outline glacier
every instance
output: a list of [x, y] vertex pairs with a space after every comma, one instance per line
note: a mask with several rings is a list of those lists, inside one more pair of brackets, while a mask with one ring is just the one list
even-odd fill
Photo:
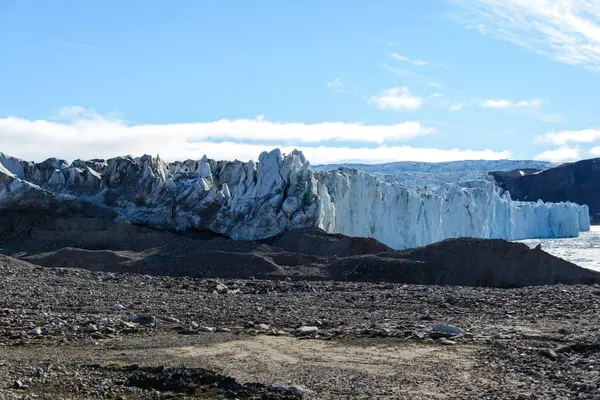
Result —
[[378, 176], [356, 169], [330, 170], [314, 170], [301, 152], [295, 151], [287, 155], [276, 149], [261, 153], [257, 162], [217, 161], [206, 158], [170, 163], [148, 155], [140, 157], [125, 156], [104, 160], [76, 160], [70, 163], [54, 158], [38, 163], [26, 161], [0, 153], [0, 210], [49, 209], [73, 199], [115, 212], [119, 219], [162, 229], [181, 230], [190, 228], [207, 229], [240, 240], [253, 240], [265, 238], [293, 228], [318, 227], [332, 233], [375, 238], [393, 248], [400, 249], [422, 246], [448, 238], [464, 236], [513, 240], [533, 238], [574, 237], [590, 228], [588, 206], [566, 203], [521, 202], [511, 200], [509, 192], [504, 192], [491, 181], [479, 180], [464, 181], [459, 185], [441, 185], [433, 189], [382, 180]]
[[448, 183], [459, 184], [467, 180], [487, 180], [492, 182], [493, 178], [489, 176], [489, 172], [496, 171], [527, 170], [544, 170], [558, 166], [560, 163], [533, 160], [464, 160], [462, 161], [440, 162], [420, 162], [408, 161], [374, 164], [363, 164], [357, 163], [317, 165], [312, 168], [318, 171], [343, 170], [357, 169], [377, 176], [382, 180], [390, 182], [398, 182], [412, 187], [423, 186], [436, 187], [440, 185], [445, 187]]

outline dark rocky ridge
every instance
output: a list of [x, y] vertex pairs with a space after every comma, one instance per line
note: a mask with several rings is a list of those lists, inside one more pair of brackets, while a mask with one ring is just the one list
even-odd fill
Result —
[[600, 224], [600, 157], [566, 164], [543, 171], [523, 171], [526, 175], [520, 176], [519, 171], [505, 172], [491, 172], [490, 174], [502, 188], [509, 191], [512, 199], [524, 201], [536, 201], [540, 199], [546, 202], [564, 202], [568, 201], [580, 204], [587, 204], [590, 210], [591, 222], [595, 224]]
[[62, 207], [43, 210], [30, 209], [0, 212], [0, 249], [13, 257], [46, 267], [71, 267], [110, 272], [125, 272], [167, 276], [185, 276], [198, 278], [324, 280], [353, 281], [380, 281], [411, 284], [514, 287], [555, 284], [583, 284], [600, 283], [600, 273], [585, 269], [536, 249], [529, 249], [526, 245], [507, 241], [466, 238], [450, 239], [424, 247], [405, 251], [394, 251], [373, 239], [348, 237], [343, 235], [332, 235], [316, 228], [308, 228], [289, 231], [261, 241], [235, 241], [220, 235], [196, 231], [168, 232], [114, 220], [111, 212], [75, 201], [63, 203]]

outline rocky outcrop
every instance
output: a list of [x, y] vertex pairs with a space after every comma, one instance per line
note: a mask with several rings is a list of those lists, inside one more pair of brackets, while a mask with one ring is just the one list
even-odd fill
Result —
[[410, 188], [400, 184], [382, 182], [374, 176], [355, 170], [314, 173], [308, 162], [298, 150], [284, 156], [278, 149], [260, 154], [258, 162], [216, 161], [205, 158], [167, 164], [158, 157], [119, 157], [107, 160], [77, 160], [69, 164], [65, 160], [50, 159], [40, 163], [28, 162], [0, 154], [0, 211], [23, 211], [56, 214], [58, 209], [68, 214], [74, 209], [86, 208], [88, 212], [114, 215], [115, 220], [165, 230], [185, 231], [190, 229], [207, 230], [240, 240], [264, 239], [297, 228], [321, 228], [331, 233], [374, 238], [395, 249], [401, 249], [426, 245], [446, 238], [468, 236], [514, 240], [535, 237], [571, 237], [588, 228], [587, 209], [571, 203], [554, 204], [514, 202], [491, 182], [476, 181], [435, 191]]
[[543, 171], [537, 171], [533, 173], [516, 171], [512, 174], [493, 172], [491, 174], [498, 184], [505, 190], [509, 191], [512, 198], [516, 200], [529, 201], [535, 201], [540, 200], [548, 202], [571, 202], [588, 205], [592, 223], [596, 224], [600, 223], [600, 157], [566, 164]]
[[374, 254], [392, 250], [392, 249], [376, 240], [371, 238], [355, 237], [351, 237], [340, 234], [328, 234], [324, 230], [317, 228], [306, 228], [302, 229], [296, 229], [282, 233], [270, 238], [259, 241], [289, 252], [328, 257], [334, 256], [339, 257], [345, 257], [368, 254]]

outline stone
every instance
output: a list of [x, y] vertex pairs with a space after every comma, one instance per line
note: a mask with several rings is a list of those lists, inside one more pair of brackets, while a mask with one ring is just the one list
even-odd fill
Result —
[[98, 331], [98, 329], [96, 325], [94, 324], [89, 324], [85, 326], [84, 331], [87, 333], [93, 333]]
[[132, 329], [136, 328], [136, 324], [131, 322], [125, 321], [120, 321], [121, 325], [125, 328]]
[[194, 328], [192, 329], [197, 329], [199, 328], [199, 324], [194, 321], [193, 321], [191, 322], [190, 323], [190, 327]]
[[274, 386], [273, 389], [277, 391], [287, 392], [292, 393], [298, 396], [303, 396], [305, 391], [301, 388], [297, 386]]
[[160, 320], [168, 323], [178, 324], [181, 322], [178, 319], [170, 316], [162, 316], [158, 317]]
[[464, 335], [464, 331], [456, 326], [444, 324], [434, 324], [431, 326], [431, 330], [430, 336], [435, 339], [443, 337], [447, 338]]
[[194, 335], [199, 334], [199, 331], [192, 328], [193, 327], [187, 326], [182, 329], [179, 330], [178, 333], [184, 335]]
[[266, 324], [259, 324], [258, 326], [257, 324], [257, 329], [262, 331], [266, 331], [270, 330], [270, 326]]
[[218, 283], [216, 286], [215, 292], [219, 294], [224, 294], [228, 292], [228, 287], [225, 285], [221, 283]]
[[558, 355], [553, 349], [547, 348], [545, 348], [540, 350], [540, 354], [552, 360], [556, 360], [558, 359]]
[[451, 345], [455, 345], [456, 343], [455, 341], [448, 339], [444, 337], [442, 337], [437, 340], [440, 344], [449, 346]]
[[132, 320], [132, 322], [140, 325], [147, 326], [154, 326], [156, 321], [156, 318], [152, 316], [148, 316], [142, 315], [143, 316], [138, 316]]
[[38, 336], [42, 334], [42, 332], [41, 328], [37, 327], [35, 328], [30, 332], [32, 336]]
[[93, 332], [89, 335], [94, 339], [104, 339], [105, 337], [104, 335], [99, 332]]
[[122, 311], [124, 308], [125, 307], [119, 304], [116, 304], [112, 306], [109, 309], [112, 311]]
[[296, 333], [299, 335], [303, 336], [316, 334], [319, 332], [319, 328], [315, 326], [302, 326], [296, 330]]
[[198, 331], [203, 332], [215, 332], [216, 329], [213, 327], [200, 327], [199, 326]]

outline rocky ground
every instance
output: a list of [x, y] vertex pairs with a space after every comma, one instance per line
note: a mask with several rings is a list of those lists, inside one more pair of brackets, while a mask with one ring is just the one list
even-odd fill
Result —
[[599, 286], [546, 286], [511, 289], [324, 281], [221, 280], [105, 272], [35, 266], [4, 255], [0, 260], [0, 399], [91, 399], [244, 398], [271, 399], [294, 398], [334, 399], [338, 398], [449, 399], [597, 399], [600, 388]]

